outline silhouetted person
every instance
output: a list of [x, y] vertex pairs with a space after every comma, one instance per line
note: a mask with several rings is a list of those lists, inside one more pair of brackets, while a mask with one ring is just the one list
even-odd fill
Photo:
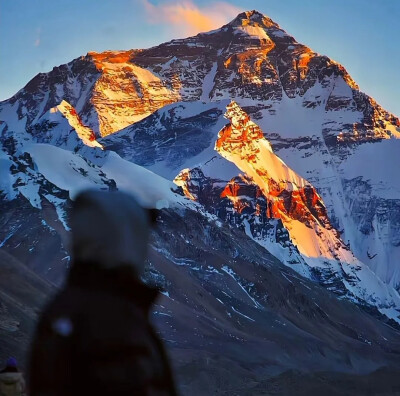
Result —
[[30, 367], [30, 385], [31, 395], [95, 395], [176, 395], [171, 373], [163, 346], [149, 322], [149, 311], [159, 292], [142, 283], [139, 278], [144, 268], [151, 222], [149, 212], [141, 207], [132, 196], [119, 192], [107, 192], [89, 191], [82, 194], [76, 199], [71, 216], [73, 261], [65, 287], [50, 304], [41, 317], [33, 345]]
[[25, 381], [23, 377], [23, 374], [19, 371], [17, 362], [15, 358], [11, 357], [7, 359], [5, 368], [0, 371], [0, 396], [21, 396], [25, 395]]

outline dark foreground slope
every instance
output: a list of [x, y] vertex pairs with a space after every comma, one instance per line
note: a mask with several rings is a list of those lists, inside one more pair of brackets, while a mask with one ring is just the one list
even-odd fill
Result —
[[400, 395], [400, 382], [395, 377], [399, 375], [399, 371], [383, 368], [366, 375], [345, 374], [338, 372], [320, 372], [312, 374], [307, 374], [297, 371], [292, 371], [286, 372], [271, 379], [260, 385], [255, 386], [249, 393], [241, 393], [241, 395], [265, 394], [266, 395], [293, 395], [302, 396], [315, 395], [344, 396], [363, 395], [361, 396], [372, 395], [389, 396]]
[[34, 330], [35, 324], [41, 309], [47, 300], [56, 289], [49, 283], [31, 271], [24, 265], [12, 256], [3, 251], [0, 251], [0, 362], [10, 356], [15, 356], [21, 363], [24, 367], [26, 360], [32, 335]]
[[[240, 395], [289, 394], [299, 385], [313, 395], [323, 392], [354, 390], [351, 394], [368, 394], [363, 391], [370, 378], [378, 378], [373, 384], [377, 394], [381, 381], [387, 389], [400, 385], [400, 332], [385, 323], [377, 312], [367, 312], [353, 303], [341, 300], [312, 281], [300, 277], [240, 231], [204, 214], [199, 205], [199, 211], [187, 209], [163, 209], [152, 237], [149, 261], [145, 277], [147, 282], [154, 283], [163, 289], [163, 294], [154, 309], [153, 319], [167, 345], [182, 395], [206, 395], [217, 394]], [[0, 264], [1, 330], [0, 358], [15, 354], [24, 363], [29, 346], [29, 339], [37, 318], [37, 313], [47, 297], [54, 292], [54, 288], [7, 254], [2, 252]], [[392, 375], [386, 375], [382, 367], [389, 367]], [[58, 270], [61, 275], [66, 269], [60, 264]]]
[[[369, 377], [364, 376], [382, 367], [390, 367], [395, 373], [400, 367], [400, 333], [377, 318], [374, 313], [368, 313], [348, 301], [341, 300], [314, 283], [302, 278], [282, 264], [258, 245], [233, 228], [219, 227], [219, 223], [191, 211], [179, 213], [164, 211], [158, 223], [151, 252], [149, 278], [163, 286], [167, 292], [155, 309], [154, 318], [169, 348], [183, 394], [231, 394], [244, 395], [269, 394], [268, 385], [276, 387], [276, 394], [293, 394], [292, 384], [298, 384], [311, 391], [314, 377], [316, 389], [328, 391], [354, 389], [353, 394], [364, 394], [363, 387]], [[371, 374], [372, 378], [377, 378], [375, 392], [382, 378], [387, 389], [400, 385], [400, 381], [396, 375], [387, 376], [384, 370], [377, 374]], [[346, 373], [342, 381], [336, 381], [342, 374]], [[355, 388], [347, 388], [353, 381]]]

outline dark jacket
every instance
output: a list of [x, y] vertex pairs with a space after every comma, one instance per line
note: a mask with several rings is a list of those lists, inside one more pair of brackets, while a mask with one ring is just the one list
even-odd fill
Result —
[[138, 281], [130, 273], [122, 268], [115, 270], [103, 270], [94, 265], [74, 265], [66, 286], [47, 308], [41, 317], [33, 344], [30, 366], [30, 390], [32, 396], [63, 395], [116, 395], [176, 395], [171, 373], [164, 349], [148, 318], [150, 308], [158, 292]]

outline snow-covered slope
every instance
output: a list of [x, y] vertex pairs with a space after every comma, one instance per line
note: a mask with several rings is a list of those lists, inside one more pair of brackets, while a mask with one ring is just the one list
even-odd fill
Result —
[[[337, 232], [331, 225], [327, 217], [325, 205], [313, 186], [290, 168], [274, 153], [270, 144], [264, 137], [263, 132], [234, 101], [228, 105], [226, 115], [230, 122], [219, 132], [215, 148], [218, 153], [228, 160], [234, 163], [252, 182], [258, 186], [266, 199], [267, 217], [281, 219], [291, 238], [302, 254], [309, 258], [337, 259], [355, 263], [355, 259], [346, 247], [341, 242]], [[240, 200], [230, 184], [229, 191], [222, 193], [233, 200]]]
[[[209, 158], [192, 170], [188, 168], [181, 171], [174, 181], [181, 187], [188, 198], [198, 201], [223, 220], [232, 222], [244, 230], [246, 234], [266, 248], [302, 275], [313, 279], [317, 278], [330, 289], [358, 301], [366, 301], [391, 317], [397, 318], [400, 299], [398, 293], [379, 279], [366, 265], [359, 261], [341, 239], [339, 233], [331, 224], [323, 201], [313, 186], [289, 167], [274, 153], [270, 143], [266, 140], [262, 131], [234, 101], [227, 106], [225, 116], [230, 122], [219, 131], [215, 144], [215, 150], [224, 158], [235, 165], [237, 173], [233, 175], [220, 170], [227, 168], [235, 173], [235, 169], [225, 164], [221, 158]], [[279, 240], [276, 235], [286, 231], [289, 237]], [[226, 210], [236, 213], [233, 219], [226, 215]], [[280, 219], [279, 226], [275, 220]], [[269, 229], [273, 232], [264, 232]]]
[[[73, 131], [75, 131], [78, 136], [82, 141], [86, 145], [90, 147], [97, 147], [102, 148], [102, 145], [97, 142], [95, 136], [94, 132], [88, 127], [84, 125], [77, 114], [75, 109], [68, 103], [64, 99], [59, 105], [49, 110], [50, 115], [46, 118], [50, 123], [58, 122], [54, 119], [57, 117], [57, 113], [61, 113], [65, 118]], [[35, 125], [36, 130], [40, 133], [43, 133], [44, 126], [43, 123], [44, 116], [40, 118], [40, 123]], [[60, 127], [56, 124], [57, 130], [56, 136], [61, 137], [65, 134], [67, 139], [72, 134], [67, 131], [63, 134], [60, 133]], [[59, 145], [59, 142], [55, 142], [49, 139], [49, 143], [56, 145]]]

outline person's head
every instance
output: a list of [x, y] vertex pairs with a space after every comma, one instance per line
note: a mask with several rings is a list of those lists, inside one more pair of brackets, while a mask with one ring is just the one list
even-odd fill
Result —
[[141, 206], [132, 195], [118, 191], [114, 192], [107, 192], [90, 190], [82, 193], [76, 198], [71, 215], [72, 241], [72, 252], [75, 265], [94, 264], [100, 268], [107, 270], [114, 270], [121, 267], [129, 268], [135, 277], [140, 277], [144, 269], [144, 263], [147, 256], [148, 243], [152, 219], [149, 211]]
[[9, 357], [6, 361], [6, 367], [9, 368], [17, 369], [18, 365], [17, 360], [13, 357]]

